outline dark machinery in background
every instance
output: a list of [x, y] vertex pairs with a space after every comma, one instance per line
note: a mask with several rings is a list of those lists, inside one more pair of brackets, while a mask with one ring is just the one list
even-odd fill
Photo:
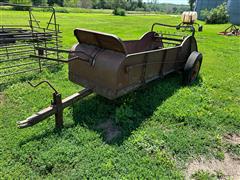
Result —
[[228, 0], [228, 11], [230, 18], [229, 20], [231, 24], [230, 27], [229, 27], [222, 32], [218, 33], [221, 35], [232, 36], [240, 36], [240, 26], [239, 28], [240, 24], [240, 0]]
[[[0, 2], [0, 9], [6, 7], [24, 7], [29, 10], [24, 12], [26, 12], [28, 17], [28, 23], [24, 24], [17, 24], [20, 22], [15, 22], [11, 24], [8, 24], [6, 19], [0, 22], [0, 78], [23, 73], [34, 71], [40, 71], [44, 68], [55, 66], [59, 63], [45, 59], [43, 59], [39, 56], [54, 58], [57, 59], [61, 58], [60, 53], [58, 49], [62, 47], [61, 44], [62, 43], [60, 34], [61, 32], [57, 23], [56, 15], [54, 7], [36, 7], [21, 5], [12, 4]], [[43, 25], [41, 23], [35, 16], [33, 10], [35, 8], [47, 8], [51, 14], [47, 24]], [[42, 48], [49, 49], [54, 49], [57, 51], [43, 51]], [[2, 11], [7, 13], [9, 11]]]
[[196, 0], [196, 5], [195, 10], [198, 14], [198, 19], [200, 20], [204, 20], [204, 17], [202, 12], [203, 10], [207, 10], [209, 11], [213, 9], [218, 7], [218, 6], [223, 4], [223, 3], [227, 2], [227, 8], [229, 16], [229, 21], [231, 24], [230, 26], [223, 31], [217, 34], [229, 36], [240, 36], [240, 0]]
[[222, 32], [218, 33], [221, 35], [230, 36], [240, 36], [240, 28], [236, 25], [232, 24], [231, 26], [226, 29]]

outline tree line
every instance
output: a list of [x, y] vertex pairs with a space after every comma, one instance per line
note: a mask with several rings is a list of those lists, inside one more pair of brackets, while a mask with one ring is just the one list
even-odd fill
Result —
[[46, 5], [52, 6], [54, 5], [70, 7], [92, 8], [99, 9], [113, 9], [117, 7], [122, 8], [128, 10], [134, 10], [137, 8], [144, 8], [145, 6], [145, 2], [144, 4], [142, 0], [0, 0], [0, 2], [7, 2], [15, 4], [31, 4], [35, 6]]
[[[77, 7], [84, 8], [103, 9], [110, 9], [121, 8], [128, 11], [157, 11], [171, 13], [180, 13], [189, 9], [190, 8], [185, 5], [161, 4], [159, 2], [159, 0], [150, 0], [146, 1], [140, 0], [0, 0], [1, 1], [7, 2], [15, 4], [30, 4], [36, 6], [44, 5], [44, 6], [48, 5], [51, 6], [56, 5], [64, 7]], [[192, 1], [193, 3], [194, 1], [195, 0], [190, 0], [189, 2], [191, 7], [193, 7]]]

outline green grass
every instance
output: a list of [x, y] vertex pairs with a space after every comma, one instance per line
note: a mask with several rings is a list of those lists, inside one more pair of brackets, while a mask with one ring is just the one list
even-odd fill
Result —
[[196, 180], [212, 180], [223, 179], [222, 175], [223, 177], [222, 173], [218, 172], [217, 171], [217, 175], [212, 174], [208, 172], [203, 171], [199, 171], [197, 172], [194, 174], [193, 174], [191, 178], [195, 179]]
[[[181, 87], [181, 78], [175, 75], [171, 75], [163, 80], [153, 82], [146, 87], [114, 101], [110, 101], [95, 94], [88, 97], [71, 107], [65, 110], [64, 115], [65, 128], [60, 132], [54, 130], [54, 118], [50, 118], [32, 128], [21, 130], [17, 129], [16, 122], [49, 105], [52, 92], [46, 85], [34, 90], [23, 80], [30, 79], [35, 83], [45, 79], [49, 80], [64, 97], [68, 96], [82, 89], [68, 81], [67, 65], [55, 73], [46, 70], [42, 73], [29, 74], [12, 81], [0, 79], [1, 88], [0, 119], [0, 177], [5, 178], [82, 178], [112, 178], [131, 179], [136, 178], [183, 179], [185, 166], [187, 162], [200, 156], [215, 157], [221, 159], [224, 151], [229, 151], [239, 155], [239, 146], [226, 145], [222, 138], [225, 133], [239, 133], [240, 123], [240, 74], [239, 70], [240, 64], [239, 58], [240, 54], [240, 39], [235, 37], [227, 37], [216, 35], [220, 31], [224, 29], [229, 25], [204, 25], [204, 32], [197, 33], [196, 37], [199, 45], [199, 51], [203, 53], [204, 58], [199, 82], [190, 87]], [[133, 16], [119, 17], [103, 14], [93, 14], [61, 13], [57, 15], [63, 34], [64, 48], [70, 48], [76, 41], [73, 35], [74, 28], [80, 27], [115, 34], [124, 39], [134, 39], [139, 37], [145, 32], [149, 30], [152, 23], [159, 22], [177, 24], [181, 18], [167, 15], [151, 16]], [[106, 141], [105, 132], [97, 128], [100, 123], [112, 120], [121, 129], [121, 136], [111, 141]], [[7, 16], [8, 23], [24, 23], [25, 12], [0, 11], [0, 18], [1, 22], [5, 21]], [[36, 12], [36, 16], [43, 20], [49, 17], [49, 13]]]

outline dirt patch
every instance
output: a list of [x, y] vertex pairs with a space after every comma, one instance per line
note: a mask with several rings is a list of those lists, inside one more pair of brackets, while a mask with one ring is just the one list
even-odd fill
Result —
[[121, 129], [111, 120], [107, 120], [109, 121], [106, 121], [96, 126], [97, 131], [98, 130], [101, 130], [103, 134], [103, 136], [106, 142], [111, 142], [115, 139], [116, 139], [121, 136]]
[[4, 100], [5, 100], [4, 94], [0, 92], [0, 106], [4, 104]]
[[226, 153], [225, 155], [225, 159], [221, 161], [216, 159], [208, 160], [202, 158], [199, 160], [195, 160], [188, 165], [186, 173], [186, 179], [191, 179], [191, 176], [196, 173], [202, 170], [208, 172], [212, 174], [222, 173], [224, 178], [222, 179], [229, 179], [240, 180], [240, 159], [232, 157], [231, 155]]
[[224, 138], [227, 142], [235, 145], [239, 145], [240, 143], [240, 135], [238, 134], [228, 134], [224, 136]]

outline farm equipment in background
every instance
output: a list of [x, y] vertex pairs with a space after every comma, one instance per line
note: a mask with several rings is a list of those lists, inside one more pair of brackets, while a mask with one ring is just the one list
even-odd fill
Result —
[[[0, 9], [6, 7], [18, 7], [27, 8], [26, 15], [28, 18], [28, 22], [26, 18], [26, 24], [17, 24], [20, 22], [9, 20], [9, 22], [14, 22], [7, 24], [6, 21], [4, 23], [0, 22], [0, 78], [33, 71], [40, 71], [44, 68], [50, 67], [59, 65], [58, 63], [46, 60], [39, 58], [33, 58], [33, 55], [40, 55], [45, 57], [60, 58], [60, 55], [58, 51], [52, 52], [44, 52], [39, 49], [41, 47], [58, 49], [62, 47], [61, 44], [62, 43], [60, 34], [61, 32], [57, 23], [55, 9], [52, 7], [38, 7], [28, 6], [16, 4], [12, 4], [0, 2]], [[51, 14], [50, 18], [45, 27], [41, 26], [41, 22], [36, 18], [33, 12], [33, 8], [47, 8]], [[15, 10], [14, 13], [18, 13]]]
[[228, 0], [227, 7], [228, 7], [229, 21], [232, 24], [222, 32], [218, 33], [221, 35], [230, 36], [240, 36], [240, 1], [238, 0]]
[[[63, 128], [63, 110], [67, 107], [89, 95], [95, 93], [112, 100], [122, 96], [141, 87], [142, 86], [154, 80], [165, 77], [169, 74], [175, 72], [182, 72], [183, 76], [183, 84], [189, 85], [196, 81], [202, 64], [202, 54], [198, 52], [197, 42], [194, 36], [195, 30], [193, 26], [175, 26], [157, 23], [152, 25], [151, 31], [147, 32], [138, 40], [123, 41], [114, 35], [82, 29], [75, 29], [74, 33], [79, 43], [74, 45], [70, 51], [62, 51], [70, 54], [68, 61], [57, 59], [51, 59], [55, 61], [67, 63], [69, 68], [69, 80], [85, 88], [79, 92], [62, 100], [61, 95], [49, 82], [43, 81], [36, 85], [31, 85], [36, 87], [43, 83], [47, 83], [53, 90], [53, 100], [50, 106], [37, 113], [23, 121], [17, 123], [19, 128], [26, 128], [34, 125], [55, 114], [55, 127], [59, 129]], [[157, 32], [156, 27], [173, 29], [175, 31], [190, 29], [192, 34], [186, 36], [175, 33]], [[55, 49], [41, 48], [41, 51], [56, 51]], [[41, 55], [35, 58], [50, 59]]]
[[222, 32], [219, 33], [219, 35], [232, 36], [240, 36], [240, 29], [237, 25], [233, 25], [233, 23], [231, 26], [226, 29]]
[[197, 16], [197, 12], [190, 11], [188, 12], [183, 12], [181, 16], [181, 18], [182, 22], [178, 25], [179, 27], [184, 26], [192, 26], [197, 25], [198, 27], [198, 31], [201, 32], [203, 31], [203, 26], [197, 23], [196, 23], [198, 15]]

